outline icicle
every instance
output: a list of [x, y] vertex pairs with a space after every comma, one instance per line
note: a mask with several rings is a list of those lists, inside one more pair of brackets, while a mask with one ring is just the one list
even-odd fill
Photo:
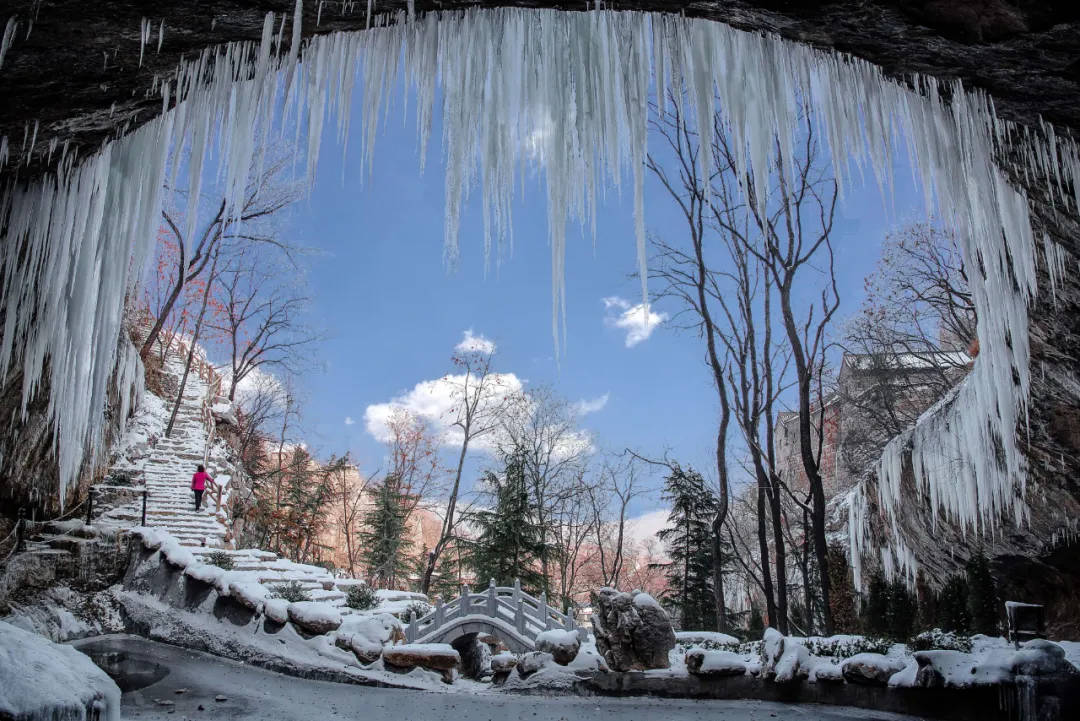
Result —
[[158, 36], [156, 52], [160, 53], [162, 47], [164, 35], [164, 19], [163, 17], [159, 24]]
[[[566, 312], [564, 265], [567, 222], [594, 225], [598, 190], [633, 182], [637, 257], [642, 263], [644, 162], [649, 78], [673, 92], [680, 114], [710, 128], [715, 106], [726, 112], [738, 176], [751, 203], [764, 203], [769, 168], [776, 160], [789, 172], [803, 104], [815, 109], [814, 121], [831, 152], [832, 166], [842, 185], [870, 170], [887, 193], [895, 142], [902, 138], [929, 203], [958, 233], [968, 268], [983, 258], [986, 273], [972, 285], [982, 354], [956, 394], [885, 450], [878, 489], [885, 514], [896, 513], [906, 461], [937, 512], [979, 532], [1005, 515], [1021, 520], [1027, 472], [1013, 432], [1026, 412], [1029, 379], [1026, 305], [1035, 291], [1034, 243], [1027, 203], [995, 164], [995, 143], [1019, 142], [1026, 174], [1046, 180], [1061, 203], [1080, 205], [1080, 155], [1074, 141], [1045, 132], [1022, 135], [995, 117], [990, 101], [951, 82], [945, 94], [934, 79], [914, 78], [915, 92], [863, 61], [698, 19], [613, 11], [567, 12], [502, 8], [427, 13], [411, 22], [405, 9], [365, 32], [324, 34], [302, 41], [302, 1], [296, 0], [288, 55], [282, 56], [283, 19], [275, 45], [265, 24], [261, 43], [232, 43], [183, 63], [165, 94], [173, 96], [171, 111], [28, 191], [6, 188], [7, 235], [27, 240], [32, 266], [5, 254], [0, 306], [5, 323], [0, 371], [17, 361], [27, 369], [24, 403], [33, 397], [47, 359], [63, 359], [50, 367], [55, 379], [93, 376], [91, 384], [67, 384], [51, 406], [65, 486], [89, 441], [100, 436], [95, 414], [103, 397], [99, 378], [117, 359], [93, 357], [118, 323], [126, 274], [104, 286], [92, 259], [144, 251], [159, 212], [168, 148], [189, 148], [189, 191], [197, 197], [204, 159], [217, 144], [229, 215], [239, 208], [258, 138], [279, 112], [298, 111], [295, 130], [307, 129], [308, 173], [315, 171], [325, 114], [338, 113], [338, 137], [350, 136], [348, 115], [354, 75], [363, 98], [359, 131], [363, 169], [373, 163], [376, 132], [402, 70], [417, 92], [417, 136], [425, 149], [440, 86], [447, 197], [444, 250], [449, 263], [457, 260], [459, 218], [473, 188], [480, 187], [486, 252], [508, 239], [515, 182], [527, 163], [539, 167], [546, 184], [552, 263], [552, 325], [557, 345]], [[888, 548], [893, 569], [907, 575], [915, 563], [898, 537]], [[716, 161], [705, 151], [698, 172], [709, 175]], [[11, 282], [16, 273], [35, 279], [25, 288]], [[36, 315], [55, 321], [30, 328]]]
[[151, 21], [143, 16], [140, 26], [140, 46], [139, 67], [142, 67], [144, 57], [145, 47], [150, 40], [151, 26]]
[[2, 69], [5, 57], [12, 44], [15, 33], [17, 29], [17, 23], [16, 16], [12, 16], [7, 21], [3, 35], [0, 41], [0, 69]]

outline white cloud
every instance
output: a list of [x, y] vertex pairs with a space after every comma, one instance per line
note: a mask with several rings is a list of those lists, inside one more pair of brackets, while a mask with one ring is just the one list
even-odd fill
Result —
[[473, 330], [469, 329], [464, 332], [462, 341], [454, 347], [456, 351], [462, 353], [477, 353], [488, 354], [493, 353], [496, 347], [494, 342], [482, 335], [474, 335]]
[[[239, 382], [236, 389], [235, 400], [236, 404], [243, 408], [247, 407], [259, 397], [264, 395], [272, 397], [275, 404], [284, 407], [287, 394], [287, 390], [282, 382], [273, 374], [256, 367]], [[220, 393], [224, 395], [228, 395], [231, 376], [231, 370], [226, 366], [220, 366], [216, 369], [222, 377], [222, 385]]]
[[602, 410], [606, 406], [609, 399], [609, 393], [604, 393], [603, 395], [592, 399], [582, 399], [576, 402], [573, 407], [575, 412], [578, 416], [582, 416]]
[[[460, 430], [452, 427], [461, 398], [461, 389], [465, 379], [464, 374], [444, 376], [438, 379], [421, 381], [410, 390], [386, 402], [370, 405], [366, 408], [364, 417], [366, 430], [379, 442], [388, 442], [391, 438], [389, 422], [396, 411], [402, 410], [428, 421], [441, 437], [441, 442], [446, 445], [460, 445], [462, 438]], [[522, 382], [514, 373], [492, 373], [488, 377], [489, 390], [482, 401], [480, 411], [483, 412], [483, 406], [493, 406], [501, 403], [506, 396], [521, 393], [523, 386]], [[478, 438], [477, 447], [483, 447], [486, 440], [490, 445], [490, 436]]]
[[616, 296], [602, 298], [605, 308], [608, 312], [604, 319], [606, 325], [626, 331], [625, 347], [632, 347], [648, 339], [657, 326], [668, 319], [668, 313], [657, 313], [652, 310], [650, 303], [632, 305], [626, 299]]
[[344, 423], [345, 425], [350, 426], [355, 424], [355, 420], [350, 416], [346, 416]]
[[656, 533], [668, 525], [669, 509], [659, 509], [634, 517], [628, 518], [625, 527], [625, 532], [627, 540], [640, 546], [645, 546], [655, 543], [657, 551], [662, 558], [667, 558], [666, 550], [656, 537]]

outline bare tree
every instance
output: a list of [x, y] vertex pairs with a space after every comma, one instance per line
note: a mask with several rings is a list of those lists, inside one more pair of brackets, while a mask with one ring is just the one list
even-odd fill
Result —
[[571, 484], [578, 489], [578, 493], [560, 495], [552, 506], [550, 532], [553, 539], [554, 557], [559, 583], [559, 593], [565, 607], [571, 607], [575, 602], [579, 575], [584, 567], [593, 562], [600, 550], [586, 542], [594, 532], [595, 516], [584, 498], [592, 496], [594, 484], [586, 475], [584, 467], [577, 469], [577, 477]]
[[500, 410], [505, 401], [505, 391], [497, 374], [492, 373], [493, 348], [479, 348], [459, 350], [451, 359], [460, 372], [446, 378], [454, 385], [454, 416], [450, 426], [461, 432], [461, 446], [448, 497], [438, 540], [429, 554], [422, 578], [421, 591], [427, 594], [441, 555], [455, 538], [457, 524], [460, 519], [457, 513], [463, 470], [470, 443], [495, 431], [498, 426]]
[[[777, 139], [774, 165], [770, 177], [775, 187], [758, 189], [753, 186], [752, 174], [748, 173], [745, 182], [750, 199], [757, 199], [760, 192], [773, 199], [764, 209], [756, 202], [748, 202], [749, 215], [761, 239], [760, 244], [747, 244], [748, 250], [757, 256], [771, 275], [777, 291], [781, 316], [795, 370], [800, 454], [812, 501], [811, 521], [822, 603], [823, 633], [831, 636], [833, 629], [829, 597], [828, 551], [825, 524], [826, 502], [820, 464], [824, 427], [824, 400], [821, 379], [824, 373], [828, 330], [839, 305], [831, 237], [838, 189], [818, 155], [818, 148], [809, 116], [805, 115], [801, 128], [804, 138], [798, 153], [786, 162]], [[825, 267], [823, 287], [817, 300], [804, 306], [794, 297], [798, 280], [818, 272], [815, 263]]]
[[[292, 268], [281, 269], [256, 253], [252, 247], [245, 247], [237, 252], [217, 284], [217, 295], [222, 309], [220, 321], [211, 326], [221, 334], [229, 360], [229, 399], [234, 401], [237, 388], [253, 371], [264, 366], [273, 366], [293, 374], [298, 373], [303, 365], [302, 354], [320, 338], [301, 321], [308, 299], [302, 295]], [[278, 281], [283, 274], [286, 279], [283, 283]]]
[[596, 540], [596, 560], [599, 565], [602, 585], [618, 588], [627, 554], [626, 528], [629, 505], [633, 499], [644, 492], [638, 485], [636, 458], [628, 455], [621, 463], [610, 459], [604, 461], [599, 472], [599, 482], [587, 487], [587, 493], [593, 520], [592, 527]]
[[[769, 172], [770, 187], [756, 190], [752, 174], [741, 175], [721, 112], [715, 114], [704, 138], [679, 115], [679, 103], [670, 103], [675, 109], [653, 121], [653, 126], [664, 139], [675, 162], [665, 163], [650, 155], [648, 166], [683, 212], [689, 232], [688, 248], [653, 239], [657, 253], [649, 273], [663, 282], [657, 298], [676, 298], [691, 319], [686, 325], [699, 331], [706, 340], [707, 357], [721, 402], [721, 426], [735, 419], [747, 448], [747, 473], [756, 480], [759, 567], [755, 575], [763, 590], [771, 623], [786, 631], [788, 620], [785, 515], [773, 426], [776, 408], [787, 391], [794, 387], [798, 407], [802, 458], [810, 488], [821, 491], [819, 464], [821, 437], [814, 445], [814, 412], [821, 411], [819, 375], [825, 363], [826, 331], [838, 305], [830, 241], [836, 186], [821, 170], [811, 124], [805, 122], [804, 141], [795, 157], [784, 160], [778, 140], [774, 163]], [[813, 280], [820, 259], [826, 264], [819, 302], [799, 305], [807, 278]], [[815, 532], [824, 553], [824, 493], [813, 492]], [[703, 143], [708, 143], [717, 166], [703, 179], [698, 161]], [[773, 324], [779, 324], [786, 342], [774, 337]], [[724, 444], [718, 440], [718, 469]], [[795, 366], [794, 378], [789, 378], [789, 364]], [[775, 561], [775, 576], [770, 568], [770, 555]], [[819, 403], [809, 402], [817, 392]], [[728, 471], [721, 472], [725, 485]]]
[[188, 349], [184, 369], [165, 433], [166, 438], [171, 436], [181, 403], [196, 351], [198, 342], [202, 331], [211, 294], [212, 285], [216, 277], [219, 254], [219, 248], [215, 248], [212, 253], [213, 259], [209, 273], [202, 295], [202, 301]]
[[371, 476], [362, 476], [347, 452], [339, 464], [331, 463], [331, 477], [336, 506], [336, 530], [339, 539], [343, 540], [347, 567], [351, 577], [355, 578], [357, 570], [356, 566], [360, 552], [357, 537], [357, 526], [362, 515], [363, 505]]
[[[150, 309], [155, 321], [140, 350], [141, 358], [146, 359], [171, 315], [185, 285], [200, 277], [207, 267], [216, 249], [221, 245], [245, 245], [255, 243], [278, 245], [277, 238], [263, 227], [269, 218], [293, 202], [299, 196], [296, 187], [284, 181], [284, 174], [288, 167], [288, 162], [283, 159], [265, 166], [261, 173], [253, 172], [247, 183], [240, 206], [233, 212], [229, 211], [227, 198], [222, 197], [211, 204], [201, 197], [187, 197], [186, 213], [198, 216], [206, 207], [211, 209], [197, 232], [189, 232], [188, 228], [194, 229], [198, 224], [179, 217], [184, 211], [162, 209], [163, 237], [176, 248], [175, 279], [170, 290], [160, 301], [160, 307]], [[176, 192], [177, 199], [185, 200], [182, 193]]]
[[549, 536], [555, 523], [556, 509], [570, 503], [586, 504], [583, 467], [591, 449], [591, 441], [579, 428], [577, 416], [572, 406], [546, 386], [510, 395], [499, 417], [500, 424], [497, 442], [501, 453], [507, 456], [514, 454], [521, 458], [532, 505], [540, 535], [540, 551], [541, 573], [546, 582], [550, 579], [551, 550]]

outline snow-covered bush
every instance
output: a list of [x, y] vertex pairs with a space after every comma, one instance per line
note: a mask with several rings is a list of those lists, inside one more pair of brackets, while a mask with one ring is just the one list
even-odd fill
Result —
[[301, 586], [299, 582], [294, 580], [272, 587], [272, 591], [271, 598], [278, 598], [293, 602], [312, 601], [311, 597], [307, 590]]
[[[736, 639], [732, 641], [723, 641], [706, 638], [689, 638], [685, 632], [676, 633], [677, 640], [675, 650], [681, 657], [692, 648], [719, 651], [726, 651], [740, 655], [759, 656], [761, 652], [761, 641], [740, 642]], [[679, 638], [680, 634], [688, 637]]]
[[346, 606], [353, 609], [360, 610], [370, 610], [377, 606], [379, 601], [374, 590], [365, 584], [360, 584], [349, 587], [346, 593]]
[[414, 618], [419, 619], [426, 615], [431, 611], [432, 607], [430, 604], [422, 601], [414, 601], [408, 605], [403, 616], [405, 619]]
[[918, 634], [912, 638], [908, 645], [912, 651], [937, 650], [950, 650], [968, 653], [972, 651], [972, 638], [936, 628]]
[[218, 550], [208, 554], [205, 558], [205, 562], [225, 570], [232, 570], [234, 566], [234, 562], [231, 555], [223, 551]]
[[892, 645], [890, 641], [882, 638], [853, 635], [839, 635], [828, 637], [809, 637], [801, 641], [812, 655], [831, 659], [835, 662], [864, 653], [886, 654]]

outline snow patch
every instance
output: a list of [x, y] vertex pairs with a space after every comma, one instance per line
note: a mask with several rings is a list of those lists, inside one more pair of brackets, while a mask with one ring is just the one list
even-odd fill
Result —
[[87, 719], [89, 711], [95, 710], [109, 721], [120, 721], [121, 693], [119, 687], [85, 655], [71, 647], [56, 644], [42, 637], [0, 621], [0, 666], [4, 671], [0, 676], [0, 716], [16, 718], [53, 719]]

